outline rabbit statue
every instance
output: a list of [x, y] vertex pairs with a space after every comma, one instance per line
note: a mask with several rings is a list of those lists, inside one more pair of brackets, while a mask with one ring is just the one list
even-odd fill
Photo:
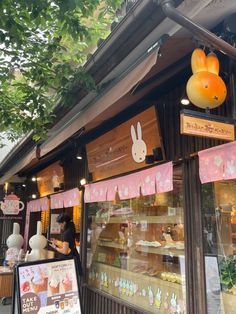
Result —
[[7, 239], [6, 243], [8, 247], [8, 249], [6, 252], [6, 260], [9, 261], [15, 262], [17, 259], [24, 241], [23, 237], [20, 234], [20, 227], [18, 223], [14, 223], [13, 226], [13, 232]]
[[146, 144], [142, 139], [142, 131], [140, 122], [138, 122], [137, 125], [137, 138], [136, 135], [135, 129], [133, 125], [131, 127], [131, 135], [133, 143], [132, 148], [132, 156], [134, 160], [136, 163], [140, 163], [144, 161], [147, 154], [147, 148]]
[[42, 234], [42, 225], [41, 221], [37, 221], [37, 233], [33, 236], [31, 237], [29, 241], [29, 245], [31, 249], [31, 251], [29, 254], [27, 251], [26, 260], [28, 261], [32, 261], [46, 259], [47, 257], [47, 250], [43, 249], [45, 248], [47, 244], [47, 240]]
[[204, 51], [200, 48], [196, 48], [192, 54], [191, 63], [193, 75], [190, 78], [187, 83], [186, 90], [189, 100], [196, 106], [201, 108], [208, 109], [215, 108], [219, 106], [225, 101], [227, 93], [226, 85], [219, 75], [219, 61], [217, 57], [214, 53], [211, 53], [206, 56]]

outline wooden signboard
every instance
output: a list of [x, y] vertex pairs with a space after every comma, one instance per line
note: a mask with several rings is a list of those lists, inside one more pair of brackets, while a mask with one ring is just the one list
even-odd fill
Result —
[[192, 116], [185, 113], [180, 114], [181, 134], [206, 137], [219, 139], [223, 140], [234, 141], [235, 139], [235, 128], [234, 124], [227, 123], [211, 120], [205, 119], [202, 117], [197, 116], [197, 117]]
[[[150, 107], [150, 108], [139, 114], [91, 142], [86, 146], [87, 152], [89, 170], [92, 174], [94, 181], [113, 176], [138, 169], [146, 166], [145, 159], [146, 155], [153, 155], [153, 149], [158, 148], [162, 148], [159, 127], [155, 107]], [[162, 157], [164, 154], [162, 150]]]
[[52, 194], [61, 190], [64, 182], [64, 174], [63, 169], [59, 164], [59, 162], [56, 162], [46, 168], [37, 174], [37, 181], [40, 197], [43, 197]]

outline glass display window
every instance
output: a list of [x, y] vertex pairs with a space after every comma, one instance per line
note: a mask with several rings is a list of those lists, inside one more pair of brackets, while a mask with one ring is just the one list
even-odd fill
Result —
[[186, 313], [185, 290], [185, 255], [184, 232], [182, 177], [181, 168], [174, 169], [173, 191], [125, 200], [120, 200], [118, 196], [111, 202], [97, 202], [86, 204], [86, 210], [88, 217], [87, 250], [88, 285], [94, 287], [130, 303], [149, 313]]
[[221, 313], [228, 314], [232, 314], [236, 306], [236, 180], [230, 180], [228, 181], [221, 181], [202, 185], [202, 206], [204, 225], [204, 243], [205, 263], [206, 281], [207, 309], [209, 314]]

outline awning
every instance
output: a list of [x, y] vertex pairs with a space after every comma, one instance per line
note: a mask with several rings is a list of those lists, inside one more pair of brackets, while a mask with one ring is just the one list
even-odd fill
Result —
[[198, 152], [199, 158], [199, 174], [201, 183], [206, 183], [224, 180], [236, 179], [236, 141], [221, 145], [205, 150]]
[[74, 120], [69, 123], [60, 133], [52, 137], [52, 139], [47, 141], [40, 146], [41, 152], [40, 151], [41, 156], [44, 156], [78, 131], [107, 109], [112, 106], [120, 99], [125, 95], [141, 81], [149, 72], [156, 63], [158, 53], [158, 49], [157, 49], [147, 57], [139, 64], [130, 71], [127, 75], [123, 75], [123, 78], [101, 96], [99, 96], [90, 104], [83, 110], [75, 115]]
[[140, 196], [140, 191], [142, 195], [151, 195], [157, 193], [162, 193], [167, 192], [173, 190], [173, 166], [172, 161], [164, 164], [157, 166], [144, 170], [128, 175], [124, 176], [114, 179], [103, 181], [97, 183], [89, 184], [85, 186], [85, 190], [84, 199], [85, 203], [99, 202], [106, 201], [113, 201], [117, 192], [121, 200], [126, 199], [134, 198]]

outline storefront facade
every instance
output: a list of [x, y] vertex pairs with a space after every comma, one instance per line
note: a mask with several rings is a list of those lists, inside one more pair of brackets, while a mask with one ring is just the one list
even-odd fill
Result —
[[[99, 307], [101, 313], [116, 313], [120, 312], [137, 313], [216, 313], [221, 310], [228, 314], [234, 304], [233, 286], [232, 282], [225, 285], [222, 281], [222, 275], [219, 271], [219, 265], [223, 264], [218, 246], [222, 246], [222, 235], [217, 234], [220, 225], [217, 219], [221, 212], [217, 209], [222, 202], [228, 204], [227, 223], [226, 229], [232, 229], [223, 243], [229, 250], [229, 260], [233, 265], [233, 218], [234, 200], [232, 194], [234, 181], [230, 181], [228, 188], [224, 187], [227, 183], [216, 183], [202, 184], [199, 175], [199, 161], [198, 152], [213, 147], [217, 150], [225, 141], [205, 137], [181, 135], [180, 126], [180, 113], [183, 108], [180, 103], [185, 81], [181, 73], [172, 79], [179, 83], [170, 91], [159, 96], [156, 92], [145, 96], [142, 104], [138, 103], [136, 109], [132, 109], [132, 118], [128, 120], [129, 110], [123, 111], [123, 120], [114, 116], [113, 127], [109, 131], [94, 139], [86, 145], [89, 172], [95, 180], [85, 187], [84, 201], [85, 201], [84, 221], [87, 234], [84, 238], [83, 249], [83, 258], [86, 262], [87, 268], [84, 292], [85, 313], [95, 313]], [[121, 153], [120, 156], [126, 155], [127, 146], [132, 157], [132, 143], [139, 140], [137, 121], [143, 126], [140, 114], [151, 109], [150, 102], [155, 105], [157, 124], [156, 137], [160, 140], [162, 149], [155, 155], [156, 147], [152, 147], [153, 153], [147, 153], [147, 157], [143, 164], [144, 170], [138, 165], [135, 170], [127, 160], [124, 164], [122, 173], [116, 154], [112, 152], [114, 146]], [[168, 179], [168, 172], [161, 175], [161, 166], [168, 167], [169, 163], [173, 166], [172, 188], [158, 192], [158, 184], [165, 185], [160, 178]], [[224, 105], [213, 112], [217, 115], [232, 118], [232, 99], [229, 95]], [[128, 122], [130, 131], [134, 125], [137, 137], [133, 138], [132, 131], [126, 137], [130, 137], [130, 144], [125, 146], [123, 138], [127, 131], [126, 126]], [[150, 136], [142, 129], [142, 141], [150, 141]], [[228, 94], [234, 87], [229, 79]], [[106, 144], [111, 141], [110, 156]], [[213, 286], [210, 277], [218, 278]], [[231, 155], [235, 157], [235, 150], [231, 149]], [[213, 269], [209, 271], [209, 265], [214, 265]], [[224, 145], [222, 150], [228, 150]], [[146, 182], [150, 188], [145, 188]], [[157, 190], [152, 188], [153, 183]], [[230, 169], [234, 169], [234, 163]]]

